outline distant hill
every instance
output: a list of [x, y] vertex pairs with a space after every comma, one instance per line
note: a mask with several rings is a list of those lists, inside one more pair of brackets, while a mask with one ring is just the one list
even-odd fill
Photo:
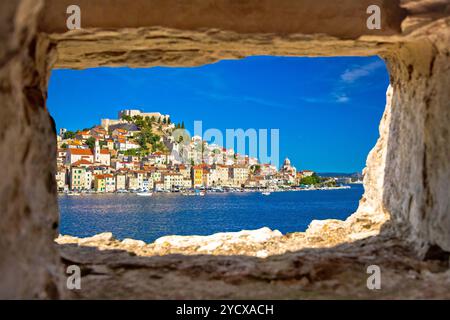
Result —
[[316, 173], [321, 177], [337, 177], [350, 178], [354, 177], [358, 178], [362, 178], [362, 174], [360, 172], [350, 173], [329, 172], [328, 172], [325, 172], [321, 173]]

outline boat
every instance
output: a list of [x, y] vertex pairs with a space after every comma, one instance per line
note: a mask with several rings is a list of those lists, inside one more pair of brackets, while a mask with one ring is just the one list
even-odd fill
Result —
[[135, 194], [138, 196], [145, 196], [149, 197], [147, 196], [152, 196], [152, 193], [150, 192], [139, 192]]
[[267, 191], [265, 191], [261, 193], [262, 195], [267, 196], [271, 194], [271, 192]]
[[67, 195], [70, 196], [79, 196], [82, 194], [78, 192], [68, 192]]
[[197, 196], [205, 196], [206, 192], [203, 190], [196, 189], [194, 194]]

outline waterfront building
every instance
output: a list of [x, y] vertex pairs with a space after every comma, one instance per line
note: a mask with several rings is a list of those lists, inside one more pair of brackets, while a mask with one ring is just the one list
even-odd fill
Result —
[[225, 186], [229, 185], [229, 166], [220, 164], [218, 164], [214, 166], [214, 167], [217, 173], [218, 186], [219, 185]]
[[93, 172], [88, 168], [87, 168], [84, 175], [84, 185], [83, 189], [87, 190], [91, 190], [92, 189], [93, 179]]
[[127, 189], [130, 190], [138, 190], [139, 188], [139, 182], [137, 178], [133, 173], [127, 175]]
[[82, 167], [71, 167], [70, 174], [70, 189], [73, 190], [81, 190], [85, 189], [86, 183], [85, 185], [85, 180], [86, 168]]
[[183, 178], [182, 181], [182, 186], [184, 189], [188, 189], [192, 188], [192, 180], [190, 179]]
[[57, 187], [58, 191], [62, 191], [66, 189], [67, 183], [66, 175], [66, 171], [65, 167], [61, 166], [59, 166], [56, 173], [56, 179]]
[[140, 189], [147, 190], [153, 190], [154, 187], [154, 183], [152, 179], [151, 178], [145, 177], [142, 182], [142, 188]]
[[163, 186], [164, 190], [172, 190], [175, 188], [181, 188], [183, 185], [183, 175], [179, 173], [173, 172], [168, 172], [163, 175]]
[[203, 186], [203, 167], [200, 165], [195, 165], [197, 166], [192, 166], [191, 171], [191, 175], [192, 183], [194, 188]]
[[98, 175], [94, 175], [94, 187], [97, 192], [111, 192], [115, 191], [115, 180], [113, 175], [109, 174], [102, 174]]
[[176, 171], [182, 175], [184, 179], [189, 179], [190, 181], [191, 176], [190, 172], [190, 168], [187, 166], [183, 164], [180, 164], [176, 166]]
[[249, 175], [249, 169], [247, 166], [243, 165], [233, 165], [231, 168], [230, 172], [231, 176], [230, 177], [234, 186], [240, 186], [245, 183], [248, 179]]
[[162, 172], [159, 170], [152, 170], [150, 173], [150, 175], [151, 179], [155, 182], [160, 182], [162, 179]]
[[94, 176], [94, 190], [98, 192], [105, 192], [106, 190], [105, 179], [104, 175], [100, 174]]

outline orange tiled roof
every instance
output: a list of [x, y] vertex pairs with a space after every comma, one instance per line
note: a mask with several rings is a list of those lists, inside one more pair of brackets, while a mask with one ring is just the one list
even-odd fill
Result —
[[85, 149], [69, 148], [69, 150], [67, 150], [71, 153], [69, 154], [78, 155], [93, 156], [93, 154], [91, 150], [89, 149]]
[[82, 160], [79, 160], [73, 163], [72, 166], [85, 165], [92, 165], [92, 162], [90, 162], [84, 159], [80, 159]]
[[96, 177], [94, 178], [100, 179], [111, 178], [115, 177], [113, 175], [109, 174], [99, 174], [94, 176]]

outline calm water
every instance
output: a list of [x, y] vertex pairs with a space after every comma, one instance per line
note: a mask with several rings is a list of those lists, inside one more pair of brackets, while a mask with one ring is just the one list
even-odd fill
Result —
[[76, 197], [60, 196], [60, 233], [81, 237], [91, 236], [98, 233], [109, 231], [118, 239], [131, 238], [151, 242], [164, 235], [205, 235], [225, 231], [238, 231], [244, 229], [255, 229], [265, 226], [279, 230], [283, 233], [297, 231], [304, 231], [311, 220], [333, 218], [344, 219], [356, 210], [363, 191], [362, 185], [352, 185], [351, 189], [320, 191], [283, 192], [273, 193], [269, 196], [264, 196], [258, 193], [238, 193], [208, 194], [204, 197], [184, 196], [177, 194], [155, 194], [151, 197], [140, 197], [132, 194], [86, 195]]

